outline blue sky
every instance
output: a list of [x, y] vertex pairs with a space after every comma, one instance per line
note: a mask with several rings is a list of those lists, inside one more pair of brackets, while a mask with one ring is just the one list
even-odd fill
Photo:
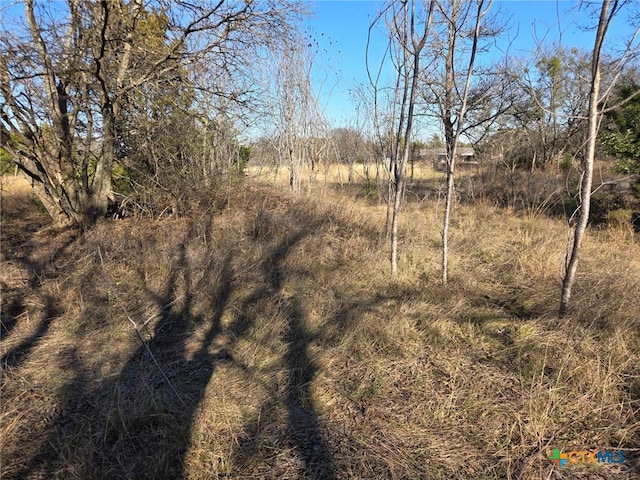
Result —
[[[357, 84], [367, 81], [365, 62], [365, 50], [369, 25], [384, 2], [370, 0], [358, 1], [335, 1], [312, 1], [307, 4], [315, 14], [306, 22], [323, 49], [328, 53], [330, 60], [319, 60], [318, 71], [333, 70], [327, 77], [319, 93], [321, 104], [325, 106], [325, 114], [333, 126], [348, 125], [354, 111], [348, 92]], [[577, 47], [588, 49], [592, 48], [595, 32], [583, 28], [595, 21], [584, 8], [579, 9], [575, 1], [540, 0], [536, 1], [496, 1], [491, 9], [499, 9], [509, 21], [507, 30], [491, 55], [497, 57], [510, 45], [510, 54], [522, 57], [535, 50], [538, 44], [550, 45], [560, 40], [565, 47]], [[373, 61], [378, 63], [384, 50], [385, 39], [377, 35], [371, 47]], [[617, 34], [628, 32], [629, 28], [620, 24], [609, 32], [609, 40], [614, 41]]]
[[[369, 26], [385, 2], [377, 0], [307, 0], [306, 4], [313, 14], [305, 22], [305, 28], [317, 42], [319, 48], [315, 68], [314, 85], [325, 115], [333, 127], [349, 126], [354, 116], [354, 105], [349, 93], [356, 85], [368, 83], [365, 62], [365, 51]], [[511, 55], [524, 56], [535, 50], [538, 44], [550, 45], [560, 40], [565, 47], [577, 47], [589, 49], [593, 46], [594, 30], [589, 31], [582, 27], [596, 22], [584, 8], [578, 8], [578, 1], [535, 0], [531, 1], [507, 0], [495, 0], [491, 10], [499, 10], [504, 18], [508, 20], [508, 28], [489, 57], [499, 58], [508, 47]], [[386, 39], [379, 33], [373, 35], [370, 47], [370, 59], [373, 65], [378, 65], [386, 47]], [[0, 0], [5, 22], [11, 18], [11, 13], [22, 17], [22, 8], [16, 5], [16, 0]], [[621, 20], [608, 32], [607, 43], [615, 43], [617, 37], [628, 33], [632, 28]], [[631, 2], [631, 6], [640, 11], [640, 2]], [[590, 2], [598, 5], [597, 0]], [[49, 4], [56, 4], [55, 0]]]

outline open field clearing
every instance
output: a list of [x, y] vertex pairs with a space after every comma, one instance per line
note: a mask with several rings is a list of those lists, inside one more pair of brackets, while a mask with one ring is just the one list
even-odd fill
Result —
[[[318, 166], [312, 170], [307, 166], [302, 167], [300, 173], [302, 187], [308, 191], [323, 190], [329, 187], [356, 187], [361, 189], [354, 192], [360, 196], [376, 196], [375, 187], [378, 183], [382, 185], [386, 183], [389, 174], [382, 165], [355, 163], [350, 171], [349, 166], [342, 164], [329, 164]], [[246, 170], [246, 175], [259, 180], [272, 182], [279, 186], [288, 187], [290, 179], [290, 169], [285, 166], [263, 166], [249, 164]], [[436, 185], [444, 181], [443, 172], [439, 172], [433, 169], [429, 162], [415, 162], [412, 177], [410, 165], [407, 173], [411, 180], [418, 182], [427, 182]]]
[[[358, 170], [354, 189], [335, 187], [347, 170], [329, 172], [323, 195], [293, 195], [249, 170], [249, 177], [226, 192], [219, 208], [181, 217], [104, 222], [85, 232], [53, 230], [24, 187], [3, 181], [1, 286], [2, 290], [2, 407], [0, 417], [1, 478], [6, 479], [222, 478], [229, 479], [640, 479], [640, 242], [628, 228], [592, 230], [586, 237], [572, 313], [562, 321], [556, 317], [567, 236], [565, 223], [542, 216], [518, 214], [489, 205], [457, 205], [452, 218], [450, 283], [445, 289], [439, 282], [441, 220], [437, 200], [427, 196], [406, 204], [401, 220], [400, 275], [392, 281], [388, 273], [388, 246], [382, 231], [386, 208], [364, 195], [363, 173]], [[572, 463], [559, 468], [548, 459], [555, 451], [624, 451], [623, 463]], [[424, 171], [415, 177], [438, 183], [440, 174]]]

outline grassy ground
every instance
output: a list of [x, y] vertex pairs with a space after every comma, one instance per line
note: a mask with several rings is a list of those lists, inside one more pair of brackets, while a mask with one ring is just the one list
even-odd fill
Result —
[[[567, 232], [562, 222], [535, 215], [519, 215], [487, 205], [457, 206], [453, 218], [450, 286], [439, 285], [439, 219], [437, 199], [426, 196], [408, 204], [403, 215], [399, 278], [389, 279], [387, 246], [381, 231], [386, 210], [371, 199], [361, 178], [355, 187], [336, 187], [333, 173], [311, 194], [294, 195], [251, 177], [233, 188], [219, 208], [186, 218], [116, 221], [83, 233], [54, 231], [23, 188], [4, 185], [2, 217], [2, 355], [1, 467], [2, 479], [224, 478], [411, 479], [640, 479], [640, 243], [628, 229], [595, 230], [587, 237], [571, 316], [560, 322], [556, 314]], [[552, 465], [548, 457], [556, 450], [625, 450], [625, 463]], [[420, 180], [437, 189], [439, 174], [425, 174]]]

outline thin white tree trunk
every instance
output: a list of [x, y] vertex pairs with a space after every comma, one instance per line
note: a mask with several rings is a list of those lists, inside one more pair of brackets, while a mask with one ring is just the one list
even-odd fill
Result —
[[[570, 256], [565, 268], [565, 275], [563, 279], [559, 312], [560, 317], [565, 316], [568, 312], [570, 305], [572, 290], [575, 280], [578, 264], [581, 254], [581, 246], [588, 223], [590, 210], [593, 169], [596, 145], [596, 139], [598, 131], [600, 116], [598, 109], [598, 102], [600, 93], [601, 81], [600, 59], [605, 35], [611, 19], [611, 15], [609, 11], [611, 4], [611, 0], [603, 0], [592, 58], [592, 72], [591, 87], [589, 97], [588, 124], [587, 150], [585, 158], [585, 171], [582, 179], [580, 192], [581, 198], [581, 203]], [[614, 0], [613, 12], [615, 12], [618, 2]]]
[[[479, 0], [477, 4], [477, 10], [475, 18], [475, 24], [472, 47], [467, 70], [465, 84], [461, 99], [460, 109], [456, 116], [456, 126], [451, 145], [447, 145], [448, 160], [447, 165], [447, 186], [442, 236], [442, 271], [441, 280], [445, 286], [448, 281], [448, 260], [449, 248], [448, 241], [449, 235], [450, 217], [455, 191], [454, 173], [458, 144], [462, 132], [464, 120], [466, 116], [468, 99], [480, 34], [482, 20], [492, 5], [492, 0], [489, 1], [487, 7], [483, 10], [485, 0]], [[453, 56], [455, 52], [456, 28], [450, 34], [454, 36], [449, 39], [449, 50], [447, 54], [447, 74], [448, 78], [447, 95], [452, 99], [455, 87]], [[454, 12], [456, 8], [456, 0], [452, 0], [452, 7]], [[456, 23], [458, 15], [454, 15], [451, 21]]]
[[[442, 272], [441, 279], [442, 283], [446, 285], [448, 281], [448, 258], [449, 252], [448, 243], [451, 208], [453, 200], [455, 184], [454, 183], [454, 172], [455, 156], [449, 161], [447, 169], [447, 180], [445, 204], [442, 237], [442, 258], [441, 262]], [[457, 154], [454, 147], [453, 155]]]
[[[397, 275], [398, 267], [398, 221], [405, 180], [405, 171], [409, 156], [415, 103], [417, 94], [418, 80], [420, 73], [420, 56], [425, 44], [431, 22], [433, 9], [433, 3], [431, 3], [423, 33], [419, 39], [415, 40], [415, 3], [412, 1], [410, 17], [407, 11], [407, 4], [404, 5], [405, 18], [404, 51], [404, 58], [403, 67], [405, 71], [403, 101], [401, 115], [401, 120], [404, 114], [407, 91], [409, 91], [407, 117], [404, 135], [404, 142], [401, 159], [396, 164], [396, 168], [393, 210], [391, 226], [391, 267], [392, 275]], [[398, 129], [396, 156], [399, 152], [400, 140], [403, 126], [402, 119]], [[409, 52], [408, 35], [411, 39], [412, 50]], [[409, 54], [412, 58], [412, 66], [408, 67]], [[410, 29], [407, 36], [407, 23]], [[411, 83], [409, 86], [409, 78], [411, 78]]]

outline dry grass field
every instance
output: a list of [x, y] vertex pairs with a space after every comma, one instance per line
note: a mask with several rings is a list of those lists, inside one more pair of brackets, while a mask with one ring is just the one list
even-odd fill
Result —
[[[294, 196], [262, 172], [251, 171], [242, 184], [216, 193], [226, 200], [187, 218], [129, 219], [101, 223], [87, 232], [54, 231], [26, 188], [3, 181], [1, 284], [2, 290], [0, 452], [1, 479], [590, 479], [639, 479], [640, 475], [640, 246], [637, 235], [623, 227], [590, 231], [585, 244], [571, 315], [560, 321], [556, 314], [568, 230], [562, 221], [481, 204], [456, 206], [452, 222], [450, 283], [444, 288], [439, 281], [440, 204], [433, 194], [407, 203], [402, 215], [399, 277], [388, 276], [388, 248], [382, 232], [386, 208], [369, 197], [361, 173], [350, 188], [344, 170], [316, 176], [310, 192]], [[560, 468], [548, 460], [554, 451], [625, 451], [622, 463], [569, 463]], [[416, 176], [430, 188], [437, 188], [440, 174], [424, 172]]]

